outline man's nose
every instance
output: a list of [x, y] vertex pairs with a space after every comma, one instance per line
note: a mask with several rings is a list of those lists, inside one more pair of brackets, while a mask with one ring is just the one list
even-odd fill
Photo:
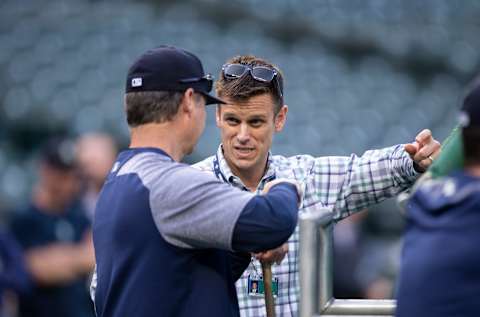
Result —
[[249, 129], [247, 124], [241, 124], [239, 130], [237, 134], [237, 138], [240, 143], [244, 143], [248, 142], [250, 136], [249, 135]]

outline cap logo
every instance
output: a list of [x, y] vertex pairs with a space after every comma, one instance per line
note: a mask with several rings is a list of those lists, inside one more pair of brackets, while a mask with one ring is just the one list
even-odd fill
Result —
[[463, 127], [468, 127], [470, 124], [470, 116], [465, 111], [461, 111], [459, 115], [459, 124]]
[[138, 87], [142, 86], [142, 78], [138, 77], [137, 78], [133, 78], [131, 81], [131, 86], [134, 87]]

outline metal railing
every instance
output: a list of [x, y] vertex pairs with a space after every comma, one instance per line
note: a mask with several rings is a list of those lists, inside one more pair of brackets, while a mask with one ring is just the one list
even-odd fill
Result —
[[361, 300], [347, 299], [343, 300], [333, 298], [333, 228], [334, 224], [331, 211], [325, 210], [321, 210], [314, 213], [306, 213], [300, 215], [300, 317], [309, 317], [316, 316], [321, 317], [348, 316], [352, 317], [357, 316], [393, 316], [395, 312], [396, 300]]

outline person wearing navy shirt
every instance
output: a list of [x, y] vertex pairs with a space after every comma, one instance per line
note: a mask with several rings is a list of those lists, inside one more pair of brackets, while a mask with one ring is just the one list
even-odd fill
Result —
[[19, 297], [19, 308], [20, 316], [81, 317], [89, 317], [94, 316], [93, 304], [89, 301], [87, 283], [88, 277], [94, 266], [94, 256], [90, 222], [77, 198], [79, 190], [79, 182], [74, 161], [74, 143], [70, 139], [62, 137], [56, 137], [49, 140], [42, 146], [38, 171], [38, 179], [32, 191], [32, 198], [27, 206], [16, 211], [11, 223], [11, 231], [24, 251], [26, 267], [32, 284], [31, 291]]
[[0, 229], [0, 316], [2, 316], [3, 308], [3, 295], [6, 290], [14, 291], [17, 295], [25, 295], [31, 290], [31, 281], [27, 272], [23, 254], [22, 253], [21, 248], [17, 241], [13, 238], [9, 232]]
[[204, 128], [206, 116], [205, 105], [224, 102], [210, 95], [212, 78], [204, 73], [200, 60], [190, 52], [171, 46], [160, 46], [141, 55], [130, 68], [127, 76], [125, 106], [131, 138], [130, 148], [120, 153], [102, 189], [95, 212], [93, 235], [97, 268], [92, 289], [97, 317], [124, 316], [152, 317], [157, 316], [240, 316], [234, 283], [248, 264], [250, 252], [260, 252], [278, 247], [288, 239], [296, 226], [298, 209], [301, 193], [297, 184], [287, 180], [277, 179], [267, 184], [262, 195], [243, 192], [218, 180], [214, 175], [200, 171], [180, 162], [183, 156], [192, 152]]
[[464, 168], [453, 172], [442, 178], [428, 180], [421, 184], [409, 202], [407, 225], [402, 256], [397, 297], [397, 306], [396, 317], [424, 316], [446, 317], [451, 316], [473, 317], [480, 315], [480, 302], [478, 298], [480, 293], [480, 135], [480, 82], [476, 81], [464, 101], [460, 117], [464, 155]]

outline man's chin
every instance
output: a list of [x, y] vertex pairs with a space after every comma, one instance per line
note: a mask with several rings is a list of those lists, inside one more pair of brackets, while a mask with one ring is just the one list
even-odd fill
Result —
[[236, 165], [239, 170], [250, 170], [254, 165], [254, 164], [253, 160], [249, 159], [241, 158], [237, 158], [233, 163]]
[[195, 149], [195, 147], [191, 147], [190, 149], [187, 149], [187, 153], [186, 151], [185, 155], [189, 155], [193, 153]]
[[224, 153], [224, 156], [229, 164], [229, 165], [233, 165], [236, 169], [241, 170], [251, 170], [255, 165], [255, 164], [257, 157], [254, 155], [236, 155], [236, 153], [230, 153], [230, 156], [228, 153]]

